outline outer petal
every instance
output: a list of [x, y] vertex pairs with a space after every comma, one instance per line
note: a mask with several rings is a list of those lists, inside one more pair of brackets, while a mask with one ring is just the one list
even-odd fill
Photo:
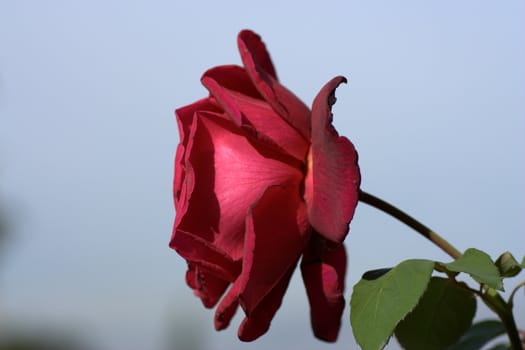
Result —
[[250, 30], [242, 30], [238, 35], [238, 40], [246, 43], [246, 48], [250, 51], [250, 55], [255, 65], [271, 77], [277, 80], [276, 70], [273, 65], [273, 63], [264, 43], [262, 41], [259, 35]]
[[242, 272], [218, 306], [215, 318], [215, 327], [219, 330], [227, 327], [240, 303], [247, 315], [239, 329], [239, 338], [244, 341], [252, 341], [267, 331], [274, 315], [279, 307], [298, 259], [310, 234], [310, 227], [306, 220], [306, 214], [304, 206], [299, 197], [297, 188], [285, 185], [280, 186], [270, 186], [252, 208], [246, 224], [245, 253]]
[[[202, 82], [207, 88], [221, 106], [227, 113], [235, 124], [244, 128], [245, 132], [250, 133], [256, 138], [268, 144], [268, 147], [272, 147], [276, 148], [278, 152], [289, 154], [301, 162], [305, 162], [309, 144], [301, 135], [275, 112], [268, 103], [260, 98], [256, 98], [244, 93], [226, 88], [223, 84], [233, 85], [232, 81], [239, 81], [240, 85], [244, 86], [247, 81], [251, 83], [249, 78], [244, 71], [239, 72], [237, 68], [230, 68], [232, 72], [229, 80], [226, 79], [227, 75], [227, 67], [220, 67], [209, 71], [202, 77]], [[220, 75], [221, 80], [216, 80], [212, 78], [219, 75], [215, 70], [220, 70]]]
[[239, 283], [236, 281], [225, 296], [221, 301], [218, 306], [215, 314], [214, 321], [214, 325], [216, 330], [221, 330], [227, 328], [229, 325], [238, 308], [239, 304], [238, 296], [239, 292]]
[[247, 76], [246, 70], [242, 67], [234, 65], [225, 65], [212, 68], [206, 71], [202, 76], [201, 81], [205, 78], [211, 78], [224, 88], [242, 93], [248, 96], [258, 99], [263, 99], [259, 92], [253, 84], [248, 74]]
[[194, 291], [195, 295], [199, 297], [206, 308], [211, 308], [216, 304], [230, 283], [201, 267], [192, 264], [188, 264], [188, 270], [186, 274], [186, 282]]
[[310, 229], [306, 217], [306, 211], [298, 193], [298, 188], [288, 185], [268, 187], [260, 199], [253, 207], [247, 218], [243, 267], [239, 277], [240, 291], [240, 303], [248, 317], [257, 308], [259, 303], [271, 292], [291, 267], [295, 265], [304, 248], [310, 233]]
[[311, 166], [308, 172], [305, 184], [305, 198], [307, 203], [309, 220], [315, 230], [324, 237], [335, 242], [342, 242], [348, 232], [350, 222], [353, 216], [358, 200], [358, 193], [360, 182], [360, 174], [357, 162], [357, 153], [352, 143], [346, 137], [340, 137], [332, 125], [332, 118], [331, 107], [335, 102], [335, 89], [341, 83], [347, 80], [343, 77], [336, 77], [326, 84], [317, 95], [313, 103], [312, 112], [312, 131]]
[[[212, 114], [197, 113], [186, 153], [185, 166], [186, 177], [184, 183], [186, 190], [185, 198], [188, 203], [180, 203], [181, 212], [176, 220], [175, 231], [183, 231], [210, 243], [217, 250], [223, 252], [234, 260], [240, 260], [243, 255], [245, 224], [245, 218], [251, 206], [269, 185], [285, 183], [295, 184], [298, 189], [302, 176], [300, 169], [291, 165], [271, 150], [267, 150], [255, 140], [250, 142], [249, 137], [231, 123]], [[206, 260], [207, 256], [202, 256], [202, 260]]]
[[179, 130], [179, 136], [180, 140], [176, 151], [175, 162], [175, 171], [173, 187], [175, 206], [176, 210], [179, 211], [179, 204], [181, 200], [181, 192], [183, 187], [182, 183], [186, 175], [184, 165], [186, 149], [194, 116], [197, 111], [221, 112], [220, 108], [213, 98], [206, 98], [195, 102], [187, 106], [177, 109], [175, 113]]
[[180, 144], [187, 145], [190, 132], [190, 128], [192, 124], [195, 113], [199, 111], [203, 111], [220, 113], [222, 111], [220, 107], [214, 99], [209, 97], [197, 101], [191, 104], [177, 109], [175, 113], [179, 130]]
[[170, 247], [178, 252], [181, 256], [194, 265], [202, 267], [209, 271], [213, 271], [215, 274], [228, 281], [233, 282], [239, 274], [241, 269], [241, 265], [239, 261], [234, 261], [227, 253], [221, 250], [212, 243], [194, 234], [175, 228], [170, 243]]
[[238, 330], [238, 336], [241, 341], [253, 341], [268, 331], [272, 320], [275, 314], [279, 308], [290, 281], [292, 275], [296, 266], [295, 262], [268, 295], [267, 294], [264, 298], [249, 316], [245, 317]]
[[291, 92], [279, 83], [276, 77], [270, 57], [260, 37], [251, 31], [244, 30], [239, 33], [238, 40], [238, 46], [243, 64], [258, 91], [277, 113], [292, 126], [301, 133], [305, 140], [310, 140], [310, 110], [306, 105]]
[[341, 323], [341, 318], [345, 305], [343, 294], [344, 292], [344, 283], [346, 268], [346, 254], [344, 246], [340, 245], [331, 249], [321, 242], [325, 239], [318, 237], [312, 241], [305, 253], [301, 265], [302, 274], [310, 305], [311, 323], [315, 336], [325, 341], [334, 342], [337, 338]]

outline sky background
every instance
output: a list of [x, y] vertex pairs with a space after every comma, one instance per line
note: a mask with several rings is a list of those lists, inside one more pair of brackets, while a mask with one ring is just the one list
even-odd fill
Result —
[[[309, 105], [323, 84], [338, 74], [348, 76], [349, 83], [338, 88], [333, 120], [340, 133], [352, 139], [359, 153], [363, 189], [396, 204], [447, 238], [461, 250], [474, 246], [488, 252], [494, 258], [507, 249], [521, 259], [525, 252], [525, 40], [525, 1], [305, 1], [297, 2], [275, 1], [43, 1], [0, 1], [0, 209], [9, 222], [7, 236], [0, 244], [0, 333], [38, 334], [43, 330], [80, 339], [96, 349], [201, 349], [205, 350], [318, 349], [356, 349], [345, 309], [342, 332], [336, 345], [316, 341], [310, 330], [307, 301], [300, 276], [296, 274], [267, 335], [252, 343], [240, 343], [236, 336], [240, 312], [226, 331], [213, 331], [213, 311], [205, 310], [184, 283], [185, 262], [168, 248], [174, 214], [171, 192], [174, 154], [178, 139], [174, 109], [207, 95], [198, 79], [211, 66], [240, 63], [235, 40], [239, 29], [250, 28], [261, 34], [271, 54], [281, 81]], [[391, 266], [411, 257], [450, 261], [446, 255], [401, 224], [364, 204], [359, 204], [346, 242], [349, 258], [346, 296], [365, 270]], [[515, 309], [519, 326], [525, 329], [525, 297], [519, 292]], [[478, 319], [491, 315], [485, 308], [479, 308]]]

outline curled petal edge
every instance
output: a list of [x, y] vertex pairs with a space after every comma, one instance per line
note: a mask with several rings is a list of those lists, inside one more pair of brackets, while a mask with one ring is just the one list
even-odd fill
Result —
[[320, 91], [313, 102], [312, 111], [312, 143], [310, 155], [310, 165], [305, 182], [305, 199], [307, 204], [309, 221], [316, 231], [325, 238], [337, 243], [341, 243], [347, 235], [349, 228], [349, 224], [354, 214], [358, 201], [358, 194], [360, 183], [360, 173], [358, 165], [358, 155], [352, 143], [345, 137], [339, 136], [332, 124], [332, 116], [331, 107], [335, 102], [335, 90], [341, 83], [346, 82], [346, 78], [339, 76], [328, 82]]

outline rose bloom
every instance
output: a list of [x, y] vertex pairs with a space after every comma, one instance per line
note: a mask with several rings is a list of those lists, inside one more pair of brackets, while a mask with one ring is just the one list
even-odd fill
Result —
[[311, 324], [316, 337], [328, 341], [336, 341], [345, 304], [343, 296], [346, 265], [346, 253], [342, 242], [347, 234], [357, 204], [360, 176], [355, 148], [347, 138], [340, 137], [332, 125], [331, 107], [335, 101], [334, 93], [337, 86], [347, 80], [343, 77], [335, 77], [322, 88], [315, 99], [311, 110], [278, 81], [274, 67], [264, 44], [256, 33], [245, 30], [238, 34], [238, 44], [243, 66], [229, 65], [215, 67], [204, 73], [201, 81], [210, 93], [208, 97], [176, 110], [180, 139], [175, 158], [174, 194], [176, 216], [170, 244], [187, 262], [186, 282], [206, 307], [211, 308], [218, 303], [214, 320], [216, 330], [227, 328], [239, 304], [246, 315], [238, 330], [239, 339], [251, 342], [266, 332], [281, 302], [299, 259], [303, 279], [310, 305]]

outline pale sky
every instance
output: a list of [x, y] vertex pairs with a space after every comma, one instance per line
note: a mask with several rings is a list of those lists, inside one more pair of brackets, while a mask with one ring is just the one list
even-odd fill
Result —
[[[297, 273], [268, 334], [252, 344], [240, 343], [235, 335], [241, 319], [239, 314], [226, 332], [213, 331], [213, 311], [204, 309], [184, 282], [185, 262], [168, 248], [174, 214], [171, 193], [174, 151], [179, 139], [173, 110], [207, 95], [198, 79], [208, 67], [240, 62], [235, 42], [238, 30], [250, 27], [264, 38], [282, 82], [309, 105], [322, 85], [336, 75], [347, 75], [349, 83], [338, 88], [334, 119], [339, 132], [352, 140], [359, 152], [363, 189], [391, 201], [446, 237], [462, 251], [472, 246], [486, 251], [494, 258], [507, 249], [521, 259], [525, 253], [525, 156], [525, 19], [524, 1], [368, 1], [247, 2], [243, 1], [5, 1], [0, 2], [0, 207], [12, 221], [0, 258], [0, 327], [53, 328], [85, 338], [97, 349], [167, 349], [167, 342], [195, 341], [205, 350], [246, 349], [354, 349], [346, 308], [340, 340], [332, 346], [315, 340], [309, 327], [308, 306], [300, 277]], [[346, 243], [349, 255], [346, 297], [365, 270], [391, 266], [409, 258], [429, 258], [449, 262], [449, 258], [408, 228], [362, 203], [358, 208]], [[525, 297], [520, 292], [515, 305], [518, 325], [525, 329]], [[491, 315], [481, 307], [478, 318]], [[507, 290], [520, 280], [512, 279]]]

